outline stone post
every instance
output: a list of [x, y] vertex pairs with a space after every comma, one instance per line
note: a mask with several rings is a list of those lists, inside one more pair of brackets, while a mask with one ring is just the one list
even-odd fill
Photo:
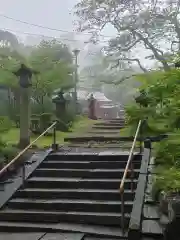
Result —
[[23, 149], [29, 145], [30, 143], [30, 117], [31, 119], [30, 102], [31, 92], [32, 80], [31, 82], [32, 74], [36, 72], [27, 67], [23, 64], [21, 64], [21, 66], [16, 72], [12, 72], [19, 78], [20, 92], [20, 130], [19, 147]]

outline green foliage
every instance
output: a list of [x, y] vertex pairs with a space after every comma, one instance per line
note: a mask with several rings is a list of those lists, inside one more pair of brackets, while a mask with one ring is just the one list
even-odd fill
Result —
[[69, 106], [64, 114], [60, 119], [58, 119], [59, 121], [57, 126], [58, 130], [65, 131], [65, 132], [68, 131], [69, 131], [69, 130], [72, 126], [73, 123], [76, 119], [76, 113], [74, 111], [73, 106]]
[[9, 130], [12, 126], [12, 123], [7, 116], [0, 116], [0, 133], [4, 133], [4, 132]]
[[12, 96], [16, 99], [10, 102], [11, 108], [9, 111], [13, 120], [14, 116], [18, 114], [19, 104], [20, 104], [19, 99], [18, 89], [19, 87], [18, 82], [18, 78], [12, 73], [19, 68], [21, 63], [23, 63], [34, 70], [36, 70], [39, 74], [33, 75], [32, 82], [33, 83], [32, 90], [32, 98], [34, 102], [40, 105], [39, 109], [41, 113], [47, 111], [46, 106], [48, 101], [50, 102], [53, 93], [55, 89], [63, 87], [67, 89], [73, 87], [73, 81], [72, 77], [73, 67], [72, 61], [73, 61], [72, 55], [69, 50], [68, 47], [60, 42], [54, 40], [52, 41], [43, 41], [36, 47], [32, 48], [32, 53], [28, 56], [24, 56], [20, 53], [16, 51], [11, 48], [5, 46], [0, 48], [0, 85], [4, 86], [11, 91]]
[[160, 165], [169, 167], [173, 166], [178, 167], [180, 167], [180, 130], [178, 130], [176, 129], [168, 138], [163, 140], [155, 146], [155, 157], [156, 155], [155, 161], [157, 165]]
[[3, 155], [6, 161], [5, 163], [7, 163], [11, 160], [16, 156], [17, 156], [19, 151], [18, 150], [17, 148], [10, 146], [12, 145], [7, 145], [6, 147], [1, 150], [1, 155]]
[[35, 102], [31, 102], [31, 110], [32, 114], [39, 114], [45, 112], [53, 113], [55, 109], [55, 106], [52, 101], [49, 97], [44, 97], [43, 104], [43, 105], [38, 103], [34, 101]]
[[[138, 101], [132, 105], [126, 108], [127, 119], [127, 123], [135, 130], [137, 126], [138, 120], [146, 118], [147, 120], [147, 125], [143, 133], [144, 136], [156, 136], [160, 134], [168, 133], [169, 137], [156, 144], [154, 150], [155, 158], [155, 162], [157, 167], [156, 172], [153, 191], [155, 195], [160, 191], [173, 192], [180, 191], [180, 119], [180, 69], [172, 69], [166, 72], [157, 71], [151, 72], [147, 74], [143, 74], [137, 75], [137, 79], [142, 83], [139, 89], [140, 94], [144, 91], [147, 94], [143, 96], [147, 99], [142, 98], [142, 95], [139, 97], [142, 101]], [[147, 106], [142, 105], [140, 104], [146, 100]]]
[[42, 132], [48, 128], [52, 122], [52, 114], [50, 113], [44, 113], [40, 115], [40, 126], [41, 132]]
[[42, 41], [33, 51], [30, 57], [29, 61], [31, 64], [32, 68], [40, 73], [38, 75], [34, 76], [33, 81], [32, 95], [35, 100], [41, 107], [41, 113], [45, 111], [44, 106], [45, 108], [45, 99], [51, 99], [53, 93], [55, 89], [62, 88], [70, 88], [73, 86], [72, 71], [73, 73], [72, 60], [72, 56], [68, 49], [66, 45], [64, 45], [60, 42], [54, 40], [52, 41]]
[[160, 193], [162, 191], [168, 194], [173, 193], [180, 192], [180, 172], [178, 168], [174, 167], [169, 168], [165, 167], [158, 167], [156, 170], [156, 174], [154, 179], [153, 192], [153, 197], [156, 198], [159, 192]]
[[[17, 155], [17, 151], [15, 152], [13, 147], [9, 146], [7, 146], [5, 142], [2, 139], [2, 134], [6, 133], [13, 125], [11, 121], [10, 121], [8, 117], [4, 116], [0, 116], [0, 134], [1, 132], [0, 141], [0, 158], [2, 158], [3, 160], [4, 161], [4, 159], [11, 160], [11, 159]], [[4, 162], [5, 163], [6, 163], [6, 161]]]

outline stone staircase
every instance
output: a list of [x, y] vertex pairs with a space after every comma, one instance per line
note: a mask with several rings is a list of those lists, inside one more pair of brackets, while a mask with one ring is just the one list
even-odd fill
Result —
[[[19, 189], [8, 202], [0, 212], [0, 228], [5, 225], [9, 232], [13, 230], [20, 231], [25, 230], [34, 231], [39, 227], [40, 230], [47, 229], [54, 231], [62, 231], [64, 225], [68, 226], [76, 232], [82, 232], [81, 229], [86, 228], [85, 234], [92, 234], [96, 233], [99, 236], [104, 236], [117, 237], [123, 237], [120, 226], [121, 220], [121, 203], [119, 189], [120, 180], [124, 171], [128, 156], [128, 151], [121, 154], [114, 155], [110, 154], [74, 153], [72, 152], [68, 154], [54, 153], [47, 156], [47, 157], [32, 174], [27, 180], [24, 187]], [[141, 161], [141, 157], [137, 152], [134, 156], [133, 162], [135, 169], [133, 183], [130, 176], [126, 179], [124, 196], [125, 200], [125, 225], [128, 229], [128, 225], [133, 203]], [[133, 192], [131, 189], [133, 184]], [[95, 228], [95, 232], [91, 230]]]
[[[0, 231], [12, 233], [15, 232], [24, 232], [59, 233], [60, 238], [52, 238], [53, 239], [75, 239], [82, 240], [119, 239], [140, 240], [133, 235], [129, 239], [128, 228], [134, 220], [133, 212], [138, 208], [139, 203], [137, 193], [141, 187], [141, 182], [146, 183], [141, 178], [144, 171], [142, 166], [145, 161], [140, 153], [136, 150], [133, 156], [133, 176], [129, 171], [124, 188], [124, 221], [125, 231], [122, 231], [121, 211], [122, 204], [119, 189], [119, 187], [127, 162], [129, 151], [120, 150], [119, 142], [116, 144], [118, 148], [109, 148], [113, 141], [119, 141], [119, 136], [115, 136], [115, 130], [119, 135], [119, 130], [124, 124], [124, 120], [120, 119], [116, 120], [110, 120], [100, 124], [96, 124], [97, 129], [92, 129], [91, 137], [87, 134], [77, 137], [73, 136], [66, 139], [70, 143], [68, 147], [46, 155], [43, 160], [39, 160], [35, 167], [31, 171], [27, 169], [29, 172], [24, 185], [16, 188], [12, 194], [4, 194], [7, 200], [0, 210]], [[87, 146], [89, 139], [93, 138], [93, 132], [99, 131], [94, 139], [100, 143], [108, 139], [108, 143], [103, 146], [92, 148]], [[142, 236], [141, 240], [153, 240], [153, 234], [149, 234], [145, 229]], [[74, 234], [70, 237], [65, 233], [62, 238], [62, 232]], [[109, 136], [108, 130], [113, 132], [113, 136]], [[137, 219], [141, 217], [141, 212], [139, 211]], [[105, 125], [107, 133], [103, 133]], [[51, 239], [51, 238], [39, 238], [44, 240]], [[160, 235], [155, 235], [155, 239], [163, 239], [156, 237]], [[81, 143], [85, 143], [82, 148]], [[141, 198], [141, 204], [143, 203]]]

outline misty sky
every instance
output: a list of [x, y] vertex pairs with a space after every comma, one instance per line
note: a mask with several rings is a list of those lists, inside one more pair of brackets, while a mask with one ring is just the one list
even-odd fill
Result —
[[[29, 1], [25, 0], [1, 0], [1, 5], [0, 14], [6, 15], [24, 21], [41, 25], [44, 25], [48, 27], [60, 29], [68, 31], [72, 31], [75, 30], [75, 26], [73, 24], [74, 19], [75, 21], [75, 17], [73, 14], [73, 6], [80, 0], [33, 0]], [[0, 28], [6, 28], [14, 30], [34, 33], [47, 35], [50, 36], [59, 36], [59, 32], [33, 27], [23, 24], [4, 18], [0, 16]], [[113, 33], [111, 29], [107, 29], [105, 34], [112, 35]]]
[[[61, 29], [67, 31], [75, 31], [75, 27], [72, 22], [75, 20], [75, 16], [73, 14], [73, 8], [76, 3], [81, 0], [30, 0], [32, 1], [26, 0], [1, 0], [1, 5], [0, 14], [6, 15], [13, 18], [32, 23], [42, 25], [53, 28]], [[15, 34], [19, 35], [21, 38], [25, 38], [28, 35], [18, 33], [17, 31], [29, 33], [38, 34], [54, 37], [62, 36], [63, 33], [58, 32], [31, 26], [17, 22], [4, 18], [0, 15], [0, 29], [6, 29], [10, 31], [13, 30]], [[87, 45], [86, 42], [87, 35], [75, 35], [78, 40], [77, 42], [73, 42], [73, 47], [76, 46], [81, 49], [84, 52]], [[111, 36], [115, 34], [114, 30], [110, 27], [107, 27], [103, 33], [105, 35], [109, 35]], [[108, 40], [107, 38], [102, 40]]]
[[[71, 12], [75, 3], [79, 1], [75, 0], [33, 0], [29, 1], [25, 0], [1, 0], [1, 6], [0, 13], [6, 15], [29, 22], [35, 23], [61, 29], [73, 31], [73, 23], [72, 25], [73, 17], [69, 13]], [[3, 27], [14, 28], [25, 31], [29, 31], [31, 30], [35, 32], [39, 33], [39, 29], [35, 28], [36, 27], [29, 28], [29, 26], [9, 20], [0, 17], [0, 26]]]

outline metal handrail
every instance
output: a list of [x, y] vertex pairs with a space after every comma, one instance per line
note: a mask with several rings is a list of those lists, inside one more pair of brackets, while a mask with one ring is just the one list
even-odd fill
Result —
[[[58, 122], [54, 122], [53, 125], [52, 123], [50, 127], [49, 127], [40, 135], [33, 141], [24, 149], [15, 157], [4, 167], [0, 170], [0, 177], [6, 170], [7, 172], [8, 168], [12, 166], [16, 161], [20, 157], [36, 142], [50, 130], [53, 128], [54, 128], [53, 141], [54, 144], [56, 144], [56, 131], [55, 127], [57, 123]], [[23, 164], [23, 183], [25, 179], [24, 180], [25, 176], [25, 164]]]
[[132, 146], [130, 152], [127, 162], [122, 179], [120, 185], [119, 189], [121, 196], [121, 226], [123, 234], [124, 234], [125, 229], [124, 222], [125, 213], [124, 212], [124, 186], [127, 175], [130, 168], [131, 174], [131, 188], [132, 192], [134, 190], [133, 183], [133, 179], [134, 175], [133, 172], [133, 168], [132, 159], [135, 146], [139, 132], [140, 132], [141, 126], [142, 121], [140, 120], [137, 127], [135, 135]]
[[120, 187], [119, 190], [120, 188], [120, 193], [121, 193], [124, 187], [124, 184], [126, 179], [130, 164], [132, 159], [133, 153], [137, 139], [140, 129], [141, 125], [141, 119], [138, 124], [138, 125], [135, 135], [134, 139], [130, 152], [127, 162], [126, 167], [124, 172], [123, 177], [121, 181]]

